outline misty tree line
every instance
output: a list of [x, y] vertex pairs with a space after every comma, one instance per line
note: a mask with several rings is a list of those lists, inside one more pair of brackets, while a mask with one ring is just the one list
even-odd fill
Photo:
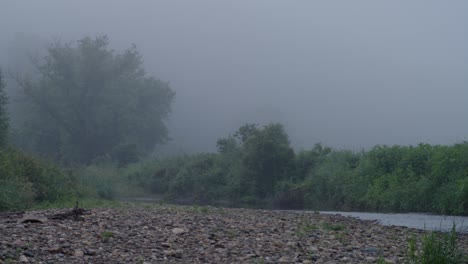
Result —
[[390, 212], [430, 212], [448, 214], [468, 214], [468, 142], [447, 146], [420, 144], [416, 146], [376, 146], [368, 151], [355, 152], [347, 150], [334, 150], [317, 143], [313, 149], [295, 153], [289, 144], [286, 133], [280, 124], [271, 124], [263, 127], [252, 125], [244, 125], [232, 136], [218, 140], [217, 144], [219, 152], [176, 157], [150, 163], [145, 166], [139, 166], [127, 175], [135, 183], [145, 187], [149, 192], [166, 195], [167, 199], [180, 202], [229, 205], [234, 206], [253, 206], [288, 209], [336, 210], [377, 211]]
[[22, 98], [14, 104], [18, 112], [9, 120], [4, 81], [0, 74], [0, 210], [12, 210], [26, 208], [36, 203], [51, 203], [84, 197], [113, 198], [120, 195], [144, 194], [161, 196], [172, 202], [303, 209], [365, 210], [403, 212], [414, 211], [468, 215], [468, 142], [448, 146], [434, 146], [423, 144], [416, 146], [377, 146], [367, 151], [335, 150], [317, 143], [311, 150], [295, 152], [290, 145], [287, 133], [281, 124], [258, 125], [245, 124], [232, 134], [217, 141], [218, 153], [205, 153], [152, 160], [147, 157], [156, 145], [164, 143], [169, 137], [165, 123], [169, 115], [175, 94], [166, 82], [147, 76], [142, 66], [142, 58], [134, 46], [119, 54], [109, 48], [109, 41], [106, 37], [86, 38], [70, 44], [55, 42], [50, 45], [44, 58], [32, 61], [35, 73], [14, 75], [15, 85]]

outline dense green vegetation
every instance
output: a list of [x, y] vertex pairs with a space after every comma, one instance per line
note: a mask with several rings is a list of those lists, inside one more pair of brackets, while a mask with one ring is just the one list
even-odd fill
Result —
[[408, 244], [407, 255], [407, 259], [406, 263], [411, 264], [430, 264], [434, 263], [443, 264], [451, 264], [466, 263], [468, 260], [458, 246], [457, 241], [456, 227], [454, 224], [450, 233], [440, 233], [432, 232], [423, 234], [421, 241], [419, 244], [415, 237], [411, 238]]
[[354, 152], [347, 150], [336, 150], [317, 144], [313, 149], [295, 153], [289, 145], [286, 133], [280, 124], [272, 124], [264, 127], [249, 125], [243, 126], [232, 136], [218, 140], [217, 144], [219, 152], [169, 158], [137, 165], [129, 173], [127, 177], [151, 193], [165, 195], [168, 199], [181, 202], [202, 203], [223, 203], [229, 205], [275, 206], [280, 208], [311, 209], [320, 210], [327, 209], [399, 212], [431, 212], [449, 214], [468, 214], [468, 141], [450, 146], [433, 146], [425, 144], [414, 146], [377, 146], [367, 151]]
[[164, 122], [168, 117], [174, 93], [166, 83], [145, 75], [141, 57], [134, 47], [120, 54], [109, 49], [107, 37], [81, 39], [76, 45], [55, 43], [48, 48], [46, 59], [33, 63], [40, 74], [33, 77], [18, 77], [17, 81], [24, 96], [21, 106], [25, 113], [16, 124], [25, 124], [20, 127], [14, 127], [8, 139], [9, 120], [6, 111], [7, 99], [4, 92], [4, 81], [0, 80], [0, 211], [26, 208], [35, 203], [52, 203], [84, 197], [112, 199], [119, 196], [154, 195], [171, 202], [236, 206], [251, 206], [296, 209], [413, 212], [428, 212], [468, 215], [468, 142], [445, 146], [422, 144], [415, 146], [378, 146], [366, 151], [335, 150], [317, 143], [312, 149], [295, 152], [290, 145], [287, 133], [281, 124], [269, 124], [265, 126], [246, 124], [230, 135], [216, 140], [217, 152], [178, 156], [153, 160], [146, 155], [156, 146], [168, 139], [168, 133]]
[[55, 203], [75, 196], [75, 184], [74, 180], [55, 166], [47, 162], [45, 162], [33, 157], [12, 149], [0, 149], [0, 211], [8, 211], [28, 208], [37, 203]]

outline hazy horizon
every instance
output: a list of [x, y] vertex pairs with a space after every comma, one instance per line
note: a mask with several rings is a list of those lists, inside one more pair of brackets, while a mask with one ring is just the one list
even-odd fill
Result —
[[468, 140], [468, 16], [468, 3], [464, 1], [391, 1], [386, 2], [366, 1], [339, 2], [279, 1], [71, 1], [44, 1], [4, 1], [0, 10], [0, 66], [6, 71], [20, 58], [11, 51], [27, 49], [32, 47], [16, 47], [18, 38], [38, 40], [30, 46], [39, 48], [55, 38], [67, 42], [89, 36], [108, 35], [112, 47], [118, 50], [128, 48], [134, 43], [143, 56], [148, 74], [169, 82], [176, 95], [173, 112], [168, 123], [172, 142], [164, 148], [169, 152], [185, 152], [212, 151], [216, 149], [216, 139], [233, 133], [241, 124], [279, 122], [285, 125], [293, 146], [297, 149], [306, 149], [319, 142], [337, 148], [361, 149], [380, 144], [414, 145], [421, 142], [433, 144], [451, 144]]

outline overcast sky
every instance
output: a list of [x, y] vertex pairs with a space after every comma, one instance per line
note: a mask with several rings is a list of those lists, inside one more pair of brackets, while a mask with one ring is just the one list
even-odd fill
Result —
[[232, 132], [245, 122], [267, 123], [280, 122], [285, 125], [295, 149], [308, 148], [318, 142], [337, 148], [367, 148], [377, 144], [416, 144], [423, 142], [434, 144], [452, 144], [468, 139], [468, 1], [462, 1], [271, 1], [110, 1], [14, 1], [2, 0], [0, 4], [0, 65], [8, 68], [8, 48], [18, 34], [36, 36], [46, 41], [58, 38], [65, 40], [76, 40], [85, 36], [108, 35], [113, 48], [120, 50], [135, 44], [143, 56], [148, 73], [169, 82], [177, 94], [169, 126], [173, 140], [169, 148], [189, 152], [214, 150], [216, 139]]

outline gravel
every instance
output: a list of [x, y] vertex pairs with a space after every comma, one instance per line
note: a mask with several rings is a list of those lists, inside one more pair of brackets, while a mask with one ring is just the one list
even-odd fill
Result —
[[[59, 209], [27, 212], [27, 214], [0, 214], [0, 263], [210, 263], [375, 263], [383, 260], [389, 263], [403, 263], [408, 242], [411, 236], [420, 236], [424, 231], [410, 228], [379, 225], [376, 221], [362, 220], [350, 217], [309, 212], [296, 212], [246, 209], [231, 209], [208, 207], [168, 206], [150, 206], [129, 204], [124, 207], [116, 209], [93, 209], [76, 219], [52, 219], [54, 215], [67, 213], [70, 209]], [[466, 253], [468, 248], [468, 234], [460, 234], [457, 239], [461, 249]], [[30, 221], [24, 221], [27, 217]]]

